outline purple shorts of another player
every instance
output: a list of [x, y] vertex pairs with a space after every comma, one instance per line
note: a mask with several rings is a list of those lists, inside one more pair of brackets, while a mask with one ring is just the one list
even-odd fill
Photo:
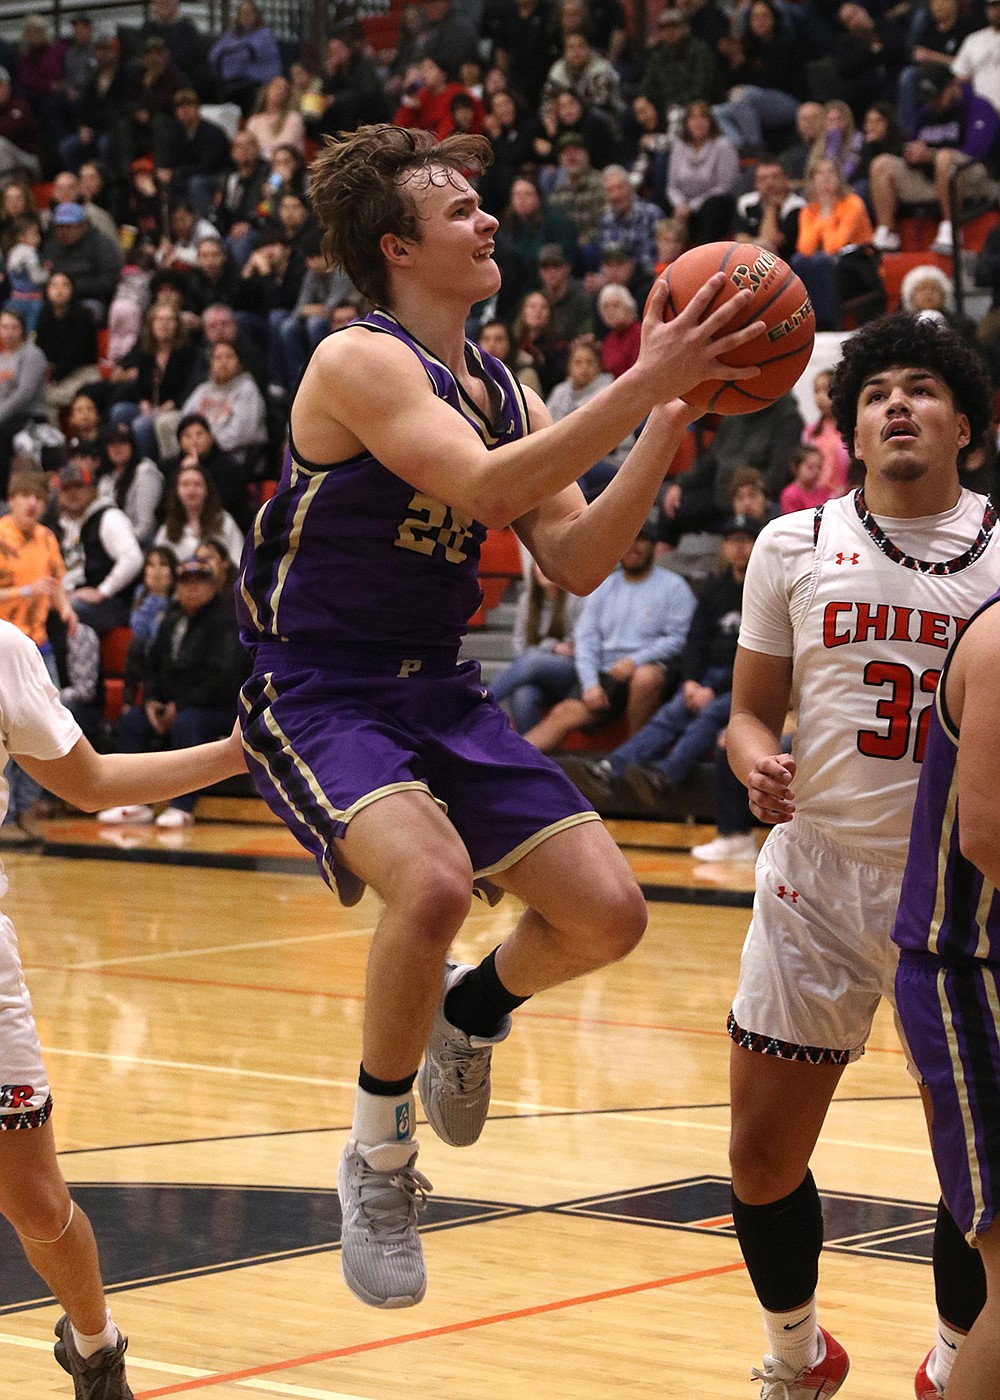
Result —
[[449, 660], [356, 657], [303, 646], [271, 644], [257, 648], [254, 673], [242, 690], [241, 721], [249, 768], [262, 797], [318, 862], [321, 873], [346, 905], [358, 901], [364, 886], [339, 860], [335, 839], [343, 837], [352, 818], [371, 803], [398, 791], [425, 790], [445, 812], [468, 851], [480, 893], [500, 897], [488, 876], [509, 867], [554, 832], [597, 817], [563, 771], [517, 734], [481, 682], [478, 663]]
[[1000, 1002], [1000, 966], [973, 960], [958, 965], [945, 963], [932, 954], [903, 949], [896, 975], [896, 1006], [911, 1061], [927, 1087], [933, 1106], [932, 1149], [943, 1195], [950, 1212], [971, 1243], [990, 1227], [996, 1215], [1000, 1183], [1000, 1021], [994, 1011]]

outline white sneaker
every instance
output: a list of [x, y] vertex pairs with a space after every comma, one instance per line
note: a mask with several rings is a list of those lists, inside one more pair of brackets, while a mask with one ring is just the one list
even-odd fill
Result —
[[193, 814], [173, 806], [169, 806], [155, 818], [155, 825], [160, 828], [175, 829], [193, 825], [195, 820]]
[[941, 221], [933, 241], [929, 250], [938, 254], [949, 256], [953, 254], [953, 230], [951, 221]]
[[154, 819], [153, 809], [146, 805], [122, 805], [99, 811], [96, 818], [99, 822], [111, 824], [126, 824], [143, 825], [152, 823]]
[[448, 962], [442, 995], [417, 1078], [418, 1091], [428, 1120], [437, 1135], [449, 1145], [458, 1147], [471, 1145], [479, 1138], [488, 1114], [491, 1090], [491, 1058], [493, 1046], [505, 1040], [511, 1029], [511, 1016], [504, 1017], [499, 1032], [492, 1038], [470, 1036], [447, 1021], [443, 1008], [447, 993], [474, 968]]
[[418, 1146], [417, 1140], [366, 1146], [351, 1138], [346, 1145], [338, 1166], [338, 1188], [342, 1217], [341, 1246], [341, 1270], [348, 1287], [362, 1301], [376, 1308], [397, 1308], [419, 1304], [426, 1290], [426, 1275], [416, 1217], [424, 1207], [432, 1184], [415, 1168]]
[[900, 235], [881, 224], [875, 229], [872, 241], [874, 247], [880, 251], [891, 252], [900, 250]]
[[757, 861], [758, 849], [754, 836], [750, 833], [725, 836], [721, 835], [706, 844], [696, 846], [691, 849], [691, 855], [696, 860], [712, 862], [735, 861]]

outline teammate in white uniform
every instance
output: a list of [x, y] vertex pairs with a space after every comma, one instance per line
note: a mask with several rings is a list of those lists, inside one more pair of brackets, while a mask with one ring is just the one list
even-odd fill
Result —
[[[72, 1202], [56, 1157], [50, 1114], [52, 1102], [28, 992], [25, 986], [13, 924], [0, 910], [0, 1211], [16, 1229], [28, 1259], [66, 1311], [57, 1324], [56, 1357], [73, 1378], [77, 1400], [114, 1396], [116, 1400], [131, 1400], [124, 1366], [125, 1338], [119, 1333], [106, 1306], [94, 1237], [87, 1216]], [[143, 755], [97, 755], [58, 696], [37, 647], [15, 627], [0, 620], [0, 822], [7, 811], [8, 786], [1, 773], [9, 756], [47, 789], [88, 811], [111, 805], [155, 802], [213, 783], [246, 769], [238, 736], [190, 749]], [[0, 865], [0, 902], [9, 887]]]
[[[832, 390], [837, 426], [866, 470], [864, 491], [776, 520], [762, 532], [748, 570], [727, 745], [732, 769], [747, 786], [754, 815], [774, 825], [758, 860], [755, 901], [730, 1020], [733, 1210], [741, 1247], [764, 1314], [768, 1353], [759, 1371], [762, 1398], [816, 1400], [838, 1391], [850, 1365], [844, 1349], [818, 1326], [815, 1300], [823, 1216], [809, 1161], [844, 1066], [862, 1054], [880, 997], [892, 995], [897, 950], [890, 940], [932, 695], [949, 645], [975, 609], [1000, 584], [1000, 544], [992, 505], [959, 485], [958, 460], [988, 427], [990, 390], [981, 361], [950, 332], [934, 323], [900, 315], [871, 324], [846, 343]], [[941, 1364], [933, 1379], [918, 1375], [918, 1396], [943, 1394], [947, 1364], [986, 1298], [981, 1264], [941, 1206], [934, 1242]], [[798, 717], [792, 756], [780, 753], [781, 730], [790, 705]]]

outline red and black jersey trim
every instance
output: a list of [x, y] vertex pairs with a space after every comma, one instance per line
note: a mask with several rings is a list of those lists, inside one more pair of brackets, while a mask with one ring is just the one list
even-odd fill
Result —
[[0, 1132], [36, 1128], [42, 1126], [50, 1116], [53, 1105], [51, 1094], [42, 1106], [37, 1109], [20, 1112], [0, 1113]]
[[858, 488], [854, 495], [854, 506], [861, 525], [880, 551], [889, 559], [902, 567], [930, 576], [950, 576], [962, 571], [977, 561], [983, 554], [992, 537], [997, 521], [997, 512], [991, 501], [987, 500], [980, 528], [975, 540], [963, 554], [954, 559], [941, 561], [920, 560], [906, 554], [888, 538], [878, 525], [868, 509], [863, 488]]
[[739, 1047], [757, 1053], [770, 1055], [786, 1060], [817, 1065], [848, 1065], [851, 1058], [851, 1051], [808, 1046], [786, 1042], [781, 1039], [741, 1028], [730, 1010], [727, 1021], [727, 1030], [730, 1037]]

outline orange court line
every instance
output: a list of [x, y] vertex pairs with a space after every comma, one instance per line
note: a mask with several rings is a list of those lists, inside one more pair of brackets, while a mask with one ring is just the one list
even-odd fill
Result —
[[652, 1290], [719, 1276], [744, 1270], [746, 1264], [741, 1260], [734, 1263], [533, 1306], [419, 1331], [371, 1341], [237, 1371], [198, 1378], [136, 1394], [136, 1400], [153, 1400], [157, 1397], [181, 1394], [222, 1384], [228, 1384], [406, 1343], [436, 1338], [597, 1302], [620, 1298]]

